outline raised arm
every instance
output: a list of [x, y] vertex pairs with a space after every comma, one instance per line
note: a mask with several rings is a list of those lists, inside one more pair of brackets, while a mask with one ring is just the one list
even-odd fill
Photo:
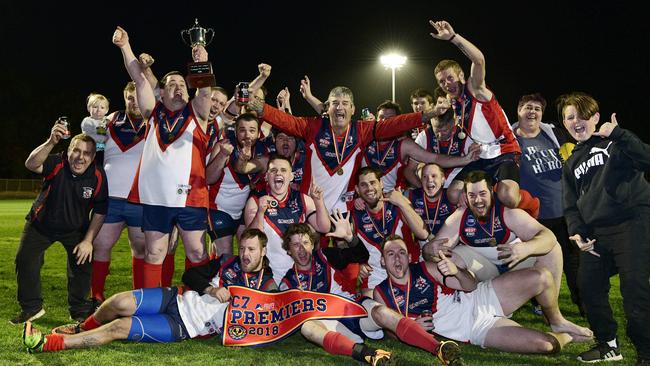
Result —
[[255, 198], [251, 196], [248, 200], [245, 207], [244, 212], [244, 221], [246, 228], [253, 228], [258, 229], [264, 231], [264, 217], [265, 213], [269, 206], [269, 201], [273, 200], [270, 196], [266, 195], [259, 198], [259, 202], [255, 200]]
[[482, 52], [474, 45], [469, 41], [454, 31], [451, 25], [446, 21], [436, 21], [436, 22], [429, 20], [430, 24], [433, 26], [437, 33], [430, 33], [433, 38], [441, 40], [449, 41], [457, 47], [472, 62], [470, 75], [467, 81], [471, 91], [480, 99], [489, 101], [492, 97], [492, 92], [487, 89], [485, 81], [485, 58]]
[[[198, 89], [196, 94], [191, 103], [195, 114], [198, 118], [201, 125], [205, 128], [209, 119], [210, 109], [212, 105], [211, 94], [211, 87], [208, 86], [203, 88]], [[192, 57], [195, 62], [204, 62], [208, 61], [208, 54], [203, 46], [195, 46], [192, 50]]]
[[217, 182], [222, 175], [225, 168], [234, 149], [233, 145], [226, 139], [224, 139], [215, 144], [214, 149], [212, 150], [210, 162], [206, 168], [206, 180], [208, 184], [213, 184]]
[[158, 80], [152, 70], [151, 67], [155, 61], [153, 57], [146, 53], [141, 53], [138, 58], [142, 71], [145, 77], [154, 91], [154, 94], [156, 94], [156, 90], [159, 89], [159, 85]]
[[66, 132], [66, 127], [56, 122], [52, 128], [50, 136], [45, 142], [32, 151], [25, 162], [25, 167], [29, 170], [40, 175], [43, 171], [43, 164], [54, 147], [61, 139]]
[[612, 113], [611, 120], [602, 124], [598, 131], [593, 134], [598, 137], [609, 138], [617, 143], [617, 148], [626, 156], [622, 159], [632, 164], [631, 165], [636, 169], [642, 171], [650, 171], [650, 146], [642, 141], [630, 131], [624, 129], [619, 126], [616, 117], [616, 113]]
[[411, 203], [400, 191], [394, 190], [383, 194], [385, 195], [382, 200], [390, 202], [399, 208], [403, 219], [405, 220], [408, 226], [418, 240], [425, 240], [429, 234], [425, 224], [421, 217], [417, 214], [411, 205]]
[[302, 80], [301, 79], [300, 86], [300, 92], [303, 97], [311, 107], [315, 110], [318, 115], [324, 114], [324, 104], [317, 98], [312, 94], [311, 89], [311, 85], [310, 80], [306, 74]]
[[293, 114], [291, 109], [290, 100], [290, 93], [288, 87], [283, 88], [285, 89], [280, 90], [276, 98], [276, 104], [278, 109], [287, 113], [292, 114]]
[[470, 271], [462, 268], [458, 268], [454, 262], [441, 251], [439, 251], [438, 256], [441, 260], [435, 263], [428, 261], [426, 263], [427, 270], [438, 282], [449, 288], [464, 291], [472, 291], [476, 289], [477, 285], [477, 281]]
[[112, 40], [115, 45], [120, 48], [123, 58], [124, 64], [129, 75], [136, 85], [136, 90], [138, 103], [142, 116], [147, 120], [151, 114], [156, 103], [156, 101], [153, 90], [145, 76], [138, 60], [135, 56], [131, 48], [129, 41], [129, 37], [126, 31], [122, 28], [118, 26], [114, 32]]
[[331, 225], [329, 213], [324, 202], [324, 196], [322, 188], [316, 184], [315, 184], [312, 179], [309, 191], [309, 196], [305, 196], [305, 201], [307, 212], [308, 223], [317, 231], [321, 233], [327, 233], [330, 231]]

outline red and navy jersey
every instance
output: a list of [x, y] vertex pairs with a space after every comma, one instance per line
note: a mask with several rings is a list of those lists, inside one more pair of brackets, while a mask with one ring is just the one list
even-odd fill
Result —
[[274, 284], [272, 271], [267, 268], [257, 272], [246, 273], [242, 270], [239, 256], [226, 257], [222, 256], [218, 274], [218, 287], [227, 287], [232, 285], [243, 286], [258, 289], [266, 289], [273, 284]]
[[[291, 189], [289, 189], [287, 196], [284, 200], [278, 201], [278, 205], [275, 207], [269, 207], [265, 213], [265, 218], [266, 224], [273, 228], [274, 231], [281, 237], [288, 228], [292, 224], [305, 222], [306, 216], [306, 206], [304, 200], [304, 196], [301, 192]], [[256, 192], [254, 198], [256, 202], [259, 206], [259, 198], [268, 193], [265, 192]]]
[[381, 172], [382, 176], [381, 179], [383, 183], [385, 191], [390, 191], [398, 187], [406, 187], [404, 172], [406, 165], [401, 157], [402, 139], [394, 139], [389, 141], [372, 141], [366, 148], [363, 158], [362, 165], [374, 168]]
[[64, 234], [74, 232], [85, 232], [89, 226], [91, 212], [104, 215], [107, 211], [108, 190], [104, 171], [93, 162], [89, 166], [83, 174], [75, 176], [69, 167], [67, 154], [63, 152], [58, 154], [49, 155], [44, 162], [42, 174], [44, 178], [41, 190], [26, 218], [33, 225], [41, 231], [47, 234]]
[[457, 126], [453, 127], [452, 139], [445, 141], [439, 141], [430, 124], [426, 129], [420, 134], [416, 140], [417, 143], [426, 150], [434, 153], [453, 156], [462, 156], [462, 144], [463, 140], [458, 137], [460, 130]]
[[482, 149], [480, 157], [483, 159], [491, 159], [506, 153], [514, 152], [521, 153], [519, 145], [505, 113], [493, 94], [491, 99], [486, 102], [480, 101], [465, 87], [460, 98], [452, 100], [452, 107], [454, 108], [456, 115], [460, 117], [460, 122], [468, 136], [464, 141], [463, 151], [466, 156], [471, 144], [466, 142], [470, 140], [487, 146], [485, 150]]
[[[428, 310], [435, 314], [437, 311], [438, 300], [440, 295], [453, 295], [456, 290], [448, 288], [437, 282], [427, 269], [425, 262], [414, 263], [409, 264], [410, 276], [410, 289], [405, 285], [401, 285], [394, 283], [388, 278], [378, 285], [375, 289], [388, 307], [397, 311], [404, 315], [408, 313], [409, 317], [415, 318], [424, 311]], [[407, 309], [407, 300], [408, 302], [408, 312]]]
[[294, 156], [292, 163], [292, 172], [294, 176], [292, 183], [295, 187], [299, 187], [303, 193], [308, 193], [309, 189], [309, 185], [303, 185], [303, 178], [305, 167], [306, 156], [304, 151], [297, 151]]
[[427, 226], [430, 233], [436, 235], [448, 217], [455, 211], [456, 207], [448, 199], [446, 190], [443, 189], [438, 200], [431, 202], [426, 199], [422, 188], [418, 188], [408, 191], [408, 199], [410, 200], [415, 211], [422, 219]]
[[303, 176], [303, 187], [308, 187], [312, 180], [324, 189], [324, 199], [326, 207], [331, 210], [340, 209], [342, 213], [347, 211], [346, 202], [352, 199], [354, 192], [354, 183], [352, 178], [359, 167], [363, 156], [363, 150], [372, 140], [393, 138], [399, 136], [404, 132], [422, 125], [422, 114], [418, 113], [403, 114], [389, 119], [376, 122], [370, 121], [352, 121], [346, 134], [341, 136], [333, 136], [331, 124], [327, 117], [297, 117], [281, 112], [275, 108], [265, 104], [263, 116], [265, 120], [275, 127], [293, 136], [304, 138], [306, 155], [305, 168]]
[[195, 267], [189, 268], [183, 275], [183, 283], [187, 285], [190, 289], [197, 292], [202, 295], [208, 286], [217, 287], [227, 287], [233, 285], [242, 286], [256, 289], [265, 290], [273, 289], [277, 288], [273, 278], [272, 269], [266, 268], [260, 271], [247, 273], [242, 270], [239, 257], [226, 254], [212, 260], [205, 264]]
[[129, 117], [125, 111], [117, 111], [107, 126], [110, 136], [123, 153], [133, 147], [145, 137], [146, 125], [144, 118], [137, 119]]
[[493, 198], [493, 206], [488, 216], [487, 222], [482, 222], [477, 219], [469, 208], [464, 211], [459, 229], [459, 238], [462, 243], [474, 247], [492, 247], [500, 244], [504, 244], [511, 241], [511, 230], [507, 227], [503, 216], [505, 208], [499, 201]]
[[321, 249], [312, 251], [312, 266], [310, 270], [303, 271], [301, 270], [296, 271], [297, 268], [294, 266], [289, 269], [282, 280], [283, 285], [281, 289], [287, 288], [292, 289], [300, 289], [323, 293], [330, 293], [332, 288], [332, 283], [335, 283], [333, 276], [334, 271]]

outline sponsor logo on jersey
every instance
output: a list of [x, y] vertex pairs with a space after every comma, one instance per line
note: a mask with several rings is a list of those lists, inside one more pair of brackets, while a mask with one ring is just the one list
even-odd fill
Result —
[[82, 190], [82, 197], [85, 199], [90, 199], [92, 196], [94, 189], [91, 187], [83, 187]]
[[468, 216], [466, 220], [466, 225], [469, 226], [474, 226], [476, 223], [476, 221], [474, 217], [472, 216]]

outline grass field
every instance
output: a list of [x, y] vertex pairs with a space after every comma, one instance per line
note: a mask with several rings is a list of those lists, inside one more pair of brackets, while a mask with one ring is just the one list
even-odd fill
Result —
[[[242, 366], [281, 365], [351, 365], [359, 364], [345, 357], [330, 355], [321, 349], [304, 341], [300, 335], [296, 334], [286, 340], [271, 346], [260, 348], [227, 348], [220, 345], [217, 340], [193, 340], [172, 344], [143, 344], [119, 342], [91, 350], [78, 350], [32, 355], [26, 353], [20, 339], [22, 327], [12, 325], [7, 321], [20, 310], [16, 300], [16, 286], [14, 268], [14, 259], [25, 217], [32, 201], [22, 200], [0, 200], [0, 288], [3, 295], [0, 300], [0, 365], [187, 365], [225, 365]], [[41, 273], [46, 315], [36, 321], [36, 327], [49, 331], [52, 327], [70, 322], [67, 311], [65, 252], [60, 244], [56, 243], [46, 253], [45, 264]], [[578, 364], [575, 358], [578, 353], [587, 349], [591, 344], [570, 344], [558, 355], [548, 356], [508, 354], [467, 345], [462, 348], [465, 361], [471, 365], [563, 365]], [[112, 266], [106, 289], [106, 295], [130, 289], [130, 252], [124, 236], [114, 249]], [[427, 353], [392, 340], [369, 342], [373, 346], [396, 352], [412, 365], [426, 365], [439, 364]], [[617, 278], [612, 278], [612, 304], [619, 323], [619, 336], [625, 361], [616, 365], [633, 365], [634, 352], [624, 332], [624, 324], [622, 305]], [[533, 316], [527, 304], [515, 314], [513, 319], [526, 326], [548, 330], [539, 317]], [[569, 319], [583, 325], [587, 325], [570, 301], [567, 289], [563, 287], [560, 300], [563, 312]], [[180, 247], [176, 260], [176, 269], [182, 269], [184, 258]], [[181, 271], [177, 270], [174, 283], [180, 282]]]

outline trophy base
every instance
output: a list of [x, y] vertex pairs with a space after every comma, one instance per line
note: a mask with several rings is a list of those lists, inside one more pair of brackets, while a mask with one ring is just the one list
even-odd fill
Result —
[[212, 72], [212, 66], [210, 62], [193, 62], [188, 64], [188, 74], [186, 78], [187, 83], [190, 88], [198, 88], [211, 87], [216, 86], [216, 81], [214, 76]]

